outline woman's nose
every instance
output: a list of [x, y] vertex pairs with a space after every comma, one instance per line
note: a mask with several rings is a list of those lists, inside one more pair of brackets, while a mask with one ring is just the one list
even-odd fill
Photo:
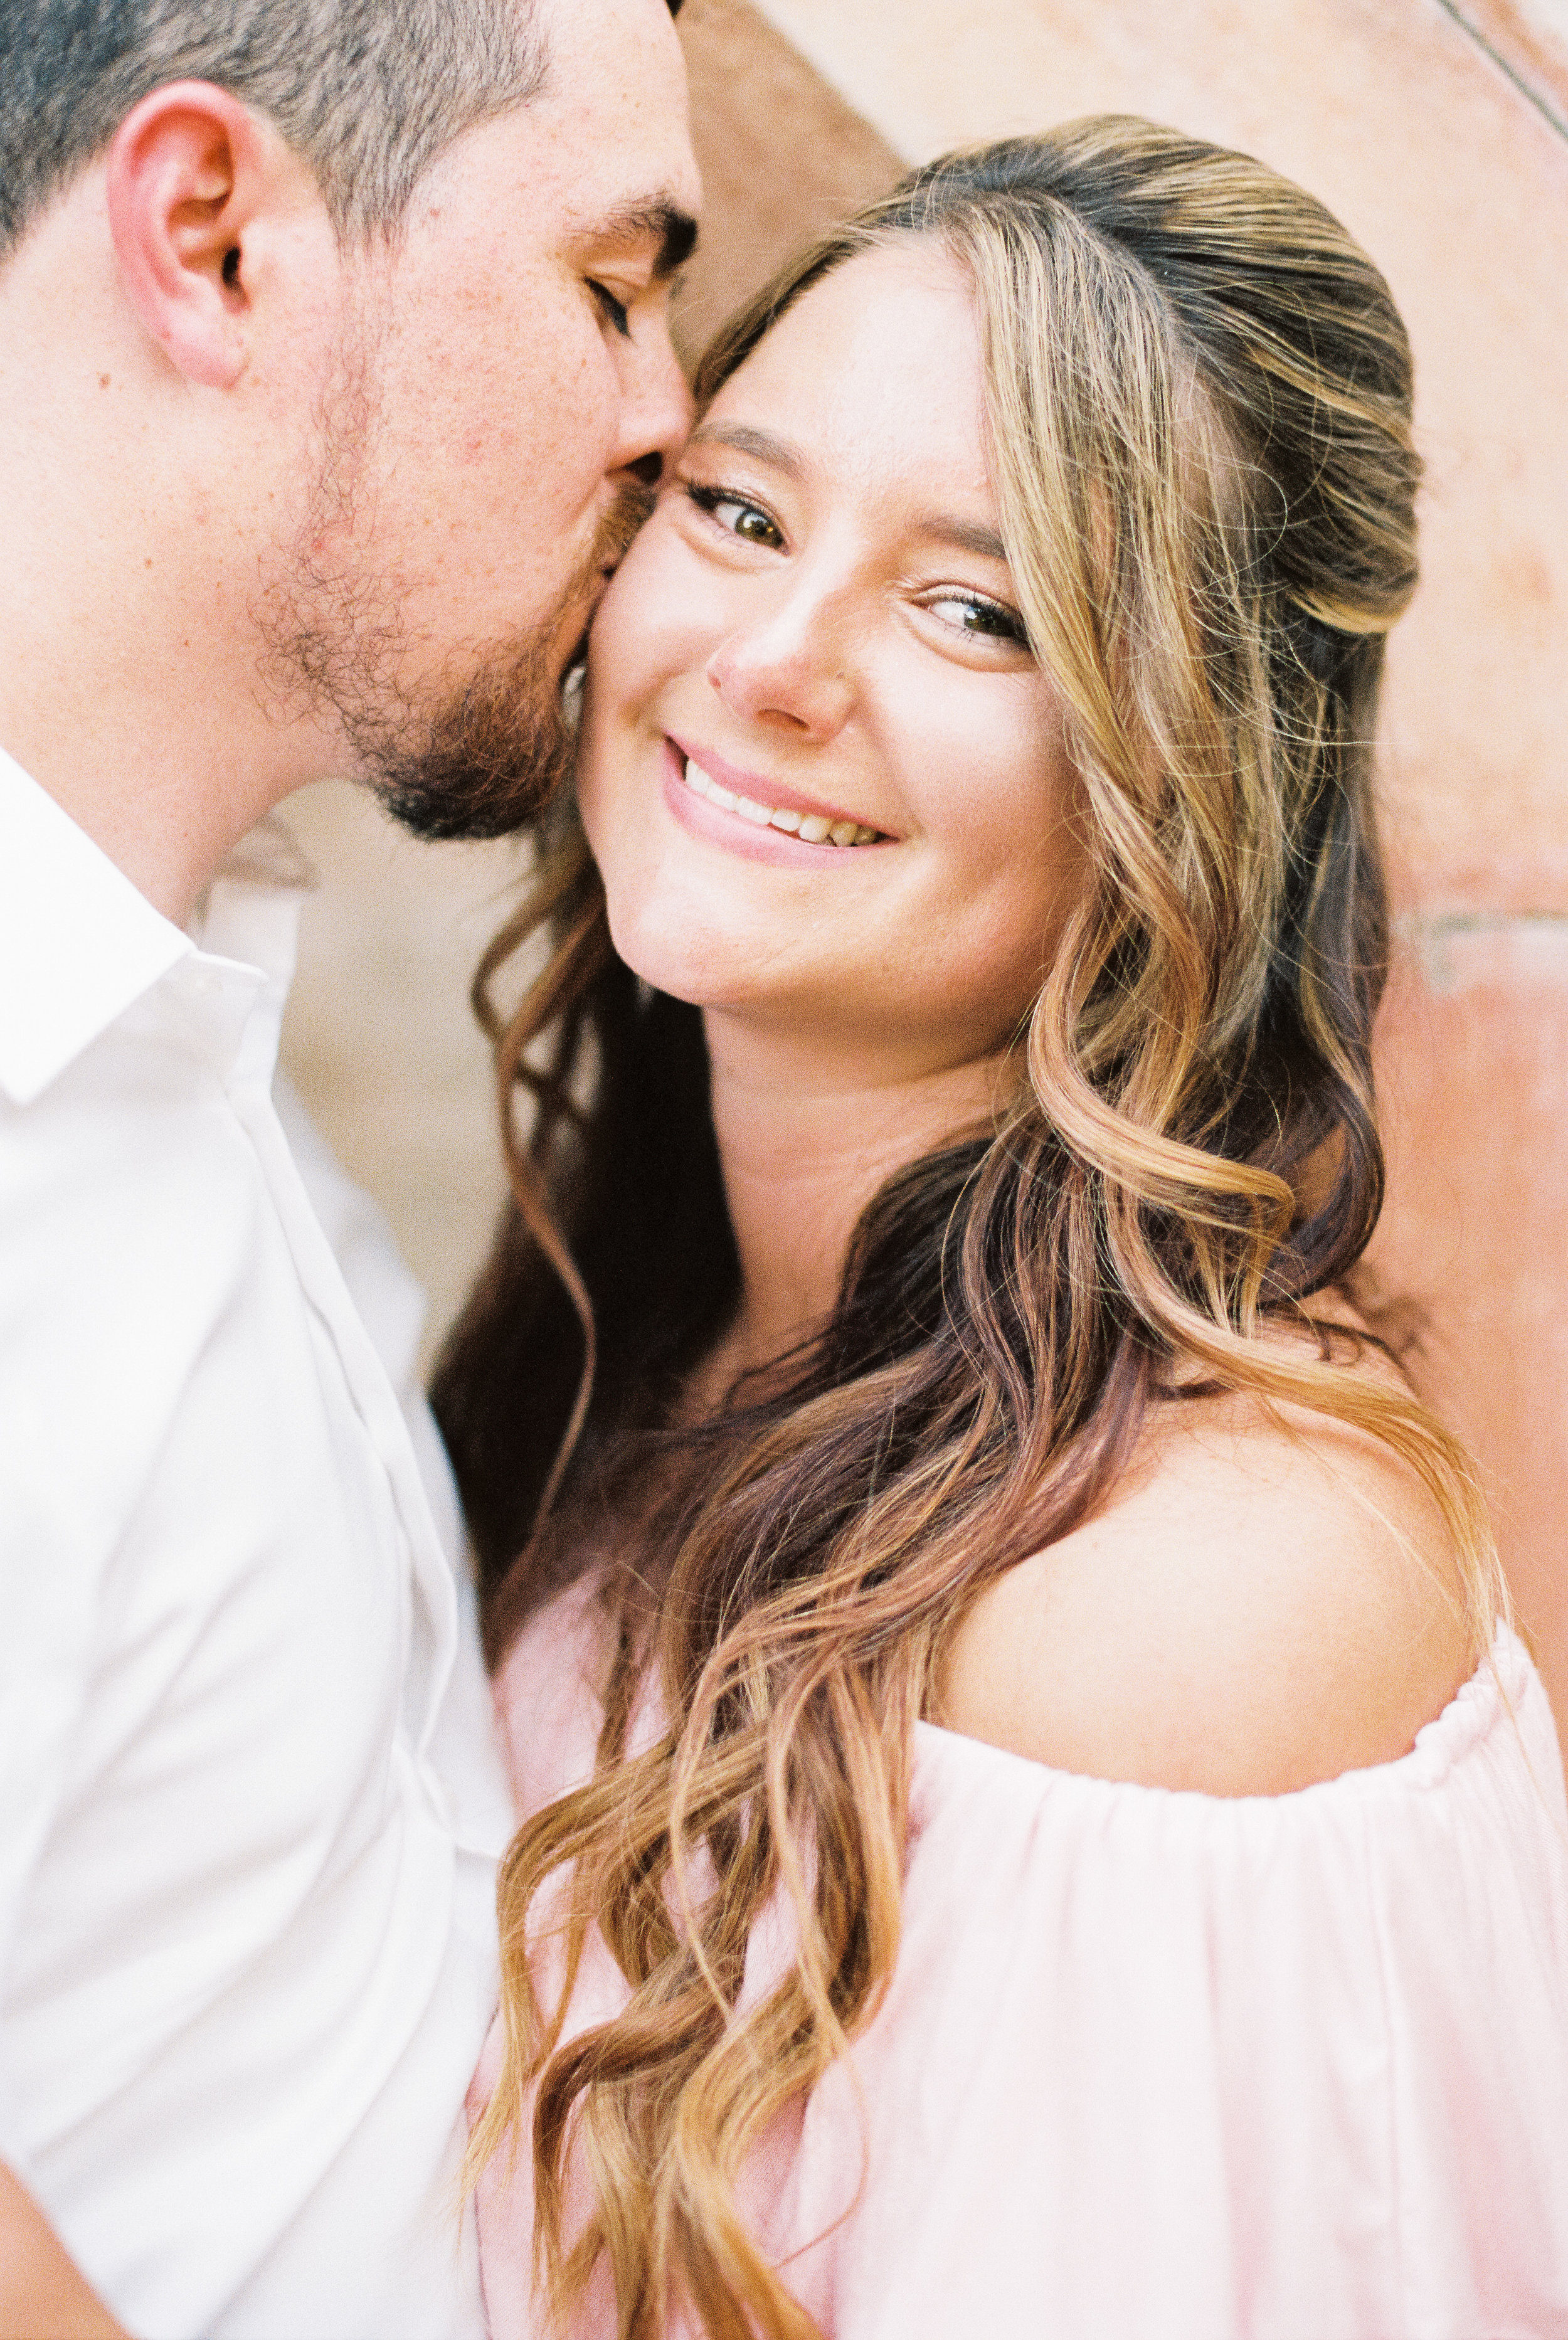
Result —
[[820, 739], [831, 737], [845, 721], [855, 696], [845, 613], [834, 607], [831, 599], [796, 592], [757, 623], [735, 630], [719, 644], [707, 662], [707, 678], [727, 708], [743, 720], [780, 722]]

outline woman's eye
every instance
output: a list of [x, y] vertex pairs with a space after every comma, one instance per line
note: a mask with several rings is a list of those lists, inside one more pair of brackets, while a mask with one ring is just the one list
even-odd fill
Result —
[[603, 314], [621, 337], [630, 338], [629, 307], [619, 299], [603, 284], [594, 280], [588, 280], [590, 290]]
[[928, 601], [925, 606], [941, 618], [943, 622], [968, 634], [1007, 640], [1027, 647], [1027, 632], [1019, 614], [1004, 605], [978, 596], [946, 594]]
[[776, 523], [763, 509], [724, 489], [691, 485], [688, 491], [692, 501], [726, 530], [746, 541], [776, 550], [783, 543], [781, 534]]

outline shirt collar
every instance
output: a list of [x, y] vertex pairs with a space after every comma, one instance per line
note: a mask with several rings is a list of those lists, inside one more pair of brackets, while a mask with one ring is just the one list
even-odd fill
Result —
[[310, 874], [282, 825], [270, 822], [241, 843], [214, 882], [199, 923], [202, 948], [158, 911], [37, 782], [0, 749], [0, 1089], [17, 1106], [30, 1105], [91, 1045], [183, 961], [238, 973], [243, 962], [259, 963], [278, 1016], [292, 970], [300, 893]]
[[16, 1105], [29, 1105], [95, 1039], [194, 947], [188, 937], [153, 907], [117, 867], [21, 767], [0, 749], [0, 1086]]

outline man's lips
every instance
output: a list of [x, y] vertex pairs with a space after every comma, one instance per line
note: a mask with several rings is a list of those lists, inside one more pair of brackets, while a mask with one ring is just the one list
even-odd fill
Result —
[[714, 784], [739, 800], [744, 800], [755, 806], [799, 815], [802, 818], [825, 822], [829, 829], [846, 825], [858, 830], [870, 830], [880, 839], [886, 835], [858, 814], [809, 796], [780, 780], [737, 768], [709, 748], [693, 748], [672, 735], [668, 736], [683, 768], [690, 761]]

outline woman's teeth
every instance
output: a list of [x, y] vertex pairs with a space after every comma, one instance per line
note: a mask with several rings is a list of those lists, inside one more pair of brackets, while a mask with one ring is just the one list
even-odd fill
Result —
[[722, 809], [733, 812], [759, 827], [769, 826], [810, 843], [829, 843], [839, 848], [863, 845], [878, 840], [880, 831], [848, 819], [833, 822], [819, 814], [802, 815], [791, 809], [774, 808], [729, 791], [709, 777], [693, 760], [687, 759], [684, 771], [685, 784], [700, 796]]

